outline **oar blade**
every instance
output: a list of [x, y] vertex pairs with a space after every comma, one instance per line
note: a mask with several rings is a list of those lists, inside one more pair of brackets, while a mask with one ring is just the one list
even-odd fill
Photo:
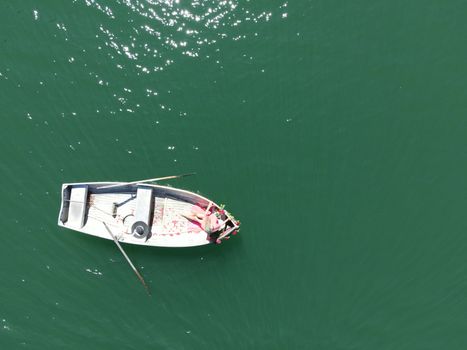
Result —
[[102, 222], [106, 229], [121, 252], [123, 256], [124, 256], [128, 263], [131, 267], [138, 278], [145, 288], [149, 296], [151, 296], [151, 294], [149, 288], [146, 283], [144, 279], [131, 261], [126, 253], [120, 244], [117, 239], [108, 226], [105, 222]]

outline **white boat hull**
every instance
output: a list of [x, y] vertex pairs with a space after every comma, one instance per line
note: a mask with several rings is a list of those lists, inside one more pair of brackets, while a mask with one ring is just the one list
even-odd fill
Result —
[[[221, 209], [217, 204], [204, 197], [192, 192], [164, 186], [140, 184], [124, 185], [107, 189], [101, 188], [115, 183], [100, 183], [79, 183], [63, 184], [62, 189], [62, 200], [58, 222], [59, 226], [94, 236], [112, 240], [111, 236], [105, 227], [104, 222], [120, 242], [139, 245], [165, 247], [188, 247], [206, 245], [227, 237], [238, 228], [238, 224], [229, 213], [223, 214], [226, 221], [225, 229], [221, 232], [209, 234], [202, 229], [200, 225], [187, 219], [183, 214], [189, 212], [194, 205], [205, 209], [211, 202], [212, 208]], [[135, 232], [135, 224], [146, 221], [148, 233], [141, 236]]]

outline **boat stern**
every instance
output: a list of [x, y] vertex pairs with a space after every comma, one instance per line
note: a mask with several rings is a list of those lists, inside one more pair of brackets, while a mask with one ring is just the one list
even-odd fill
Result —
[[64, 227], [66, 222], [67, 222], [70, 200], [71, 189], [69, 185], [67, 184], [63, 184], [61, 188], [61, 202], [58, 219], [58, 225]]
[[60, 210], [58, 220], [58, 225], [61, 226], [76, 229], [80, 229], [84, 225], [87, 206], [88, 186], [84, 184], [65, 184], [62, 185]]

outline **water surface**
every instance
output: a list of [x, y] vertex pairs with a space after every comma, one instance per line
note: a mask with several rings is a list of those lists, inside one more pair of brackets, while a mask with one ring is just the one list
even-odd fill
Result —
[[[0, 347], [7, 349], [144, 349], [463, 349], [466, 345], [466, 220], [465, 97], [464, 3], [457, 1], [392, 2], [274, 1], [68, 0], [59, 3], [28, 1], [0, 3], [0, 118], [2, 222], [0, 309]], [[123, 181], [194, 172], [198, 174], [170, 184], [197, 192], [225, 204], [242, 222], [242, 232], [222, 245], [178, 250], [127, 246], [126, 250], [149, 283], [153, 296], [149, 298], [113, 243], [57, 228], [61, 183], [79, 181]]]

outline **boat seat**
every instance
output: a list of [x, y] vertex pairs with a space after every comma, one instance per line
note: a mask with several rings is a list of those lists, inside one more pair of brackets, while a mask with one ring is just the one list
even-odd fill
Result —
[[81, 186], [73, 186], [71, 190], [69, 206], [68, 215], [67, 226], [76, 228], [80, 228], [84, 226], [85, 216], [87, 204], [88, 187], [85, 185]]
[[135, 222], [143, 222], [150, 227], [150, 218], [152, 210], [153, 194], [153, 188], [149, 187], [138, 187], [136, 197], [135, 218]]

